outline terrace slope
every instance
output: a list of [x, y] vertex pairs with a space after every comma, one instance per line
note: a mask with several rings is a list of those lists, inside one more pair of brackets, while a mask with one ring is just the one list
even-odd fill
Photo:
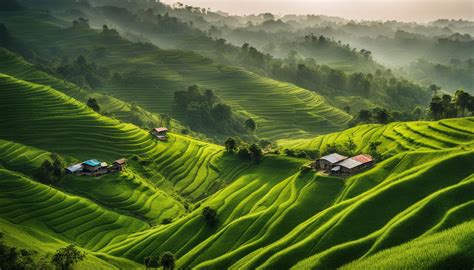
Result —
[[[300, 137], [325, 133], [342, 129], [351, 118], [348, 114], [328, 104], [322, 96], [294, 85], [277, 81], [234, 67], [219, 65], [195, 53], [169, 50], [161, 50], [150, 44], [133, 43], [117, 36], [113, 37], [101, 35], [98, 31], [90, 29], [77, 29], [65, 28], [52, 24], [37, 23], [41, 18], [50, 16], [38, 11], [3, 13], [0, 21], [6, 24], [13, 34], [32, 45], [35, 50], [43, 52], [50, 48], [57, 48], [60, 56], [75, 58], [81, 54], [101, 65], [108, 67], [111, 71], [126, 74], [134, 74], [129, 83], [112, 82], [97, 90], [107, 92], [121, 99], [136, 103], [150, 112], [172, 113], [174, 91], [186, 89], [189, 85], [196, 84], [214, 90], [223, 100], [231, 105], [243, 115], [254, 117], [259, 125], [257, 134], [261, 137], [274, 138], [285, 137], [282, 130], [290, 132], [296, 137]], [[96, 47], [106, 47], [106, 54], [101, 57], [94, 57], [93, 52]], [[40, 13], [33, 20], [34, 12]], [[183, 117], [179, 114], [174, 116]]]
[[[269, 154], [259, 165], [242, 162], [224, 153], [222, 147], [171, 134], [168, 143], [156, 142], [144, 131], [134, 126], [99, 115], [81, 103], [49, 87], [22, 81], [7, 75], [0, 75], [0, 106], [5, 109], [0, 117], [0, 158], [3, 169], [0, 193], [3, 203], [0, 219], [30, 227], [66, 242], [72, 241], [93, 252], [140, 262], [148, 255], [158, 256], [162, 251], [173, 251], [178, 257], [178, 267], [252, 269], [258, 267], [276, 269], [305, 266], [313, 268], [336, 268], [419, 239], [433, 235], [473, 219], [474, 181], [471, 165], [474, 161], [472, 145], [471, 118], [446, 120], [436, 123], [438, 129], [449, 125], [451, 132], [444, 132], [443, 143], [436, 139], [438, 148], [394, 148], [392, 143], [405, 137], [383, 141], [382, 147], [395, 155], [365, 172], [346, 179], [325, 176], [312, 172], [303, 173], [298, 169], [308, 161]], [[110, 160], [123, 156], [130, 157], [131, 162], [126, 174], [108, 176], [96, 181], [73, 177], [59, 183], [57, 187], [48, 187], [31, 180], [28, 176], [49, 152], [58, 152], [68, 160], [79, 160], [94, 157]], [[164, 194], [160, 201], [177, 205], [172, 224], [151, 226], [145, 220], [160, 220], [159, 216], [139, 211], [148, 207], [152, 213], [161, 212], [159, 206], [147, 203], [156, 194]], [[183, 217], [180, 213], [180, 202], [159, 191], [181, 195], [193, 201], [201, 200]], [[217, 209], [219, 222], [214, 226], [208, 226], [200, 214], [206, 205]], [[458, 252], [446, 251], [445, 258], [464, 254], [471, 247], [467, 244]], [[69, 209], [60, 202], [79, 208], [61, 216], [57, 209]], [[365, 145], [378, 140], [380, 136], [368, 136], [359, 141]], [[114, 228], [101, 234], [94, 231], [105, 228], [106, 223]], [[383, 127], [370, 125], [358, 127], [376, 131]], [[344, 133], [327, 135], [344, 141]], [[92, 222], [80, 218], [85, 216], [99, 216]], [[317, 147], [324, 148], [334, 140], [326, 140]], [[432, 122], [412, 122], [424, 128]], [[468, 232], [463, 229], [458, 241], [463, 241]], [[420, 244], [411, 248], [418, 253]], [[427, 140], [426, 145], [437, 145]], [[103, 190], [113, 187], [110, 193]], [[68, 221], [60, 221], [69, 215]], [[436, 245], [435, 240], [426, 243]], [[121, 204], [123, 197], [129, 199]]]

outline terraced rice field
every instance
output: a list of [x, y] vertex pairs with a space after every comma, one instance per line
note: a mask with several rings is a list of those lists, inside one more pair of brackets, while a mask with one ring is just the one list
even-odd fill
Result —
[[[28, 227], [79, 245], [100, 255], [140, 262], [148, 255], [156, 256], [165, 251], [172, 251], [178, 257], [178, 266], [219, 269], [312, 267], [319, 268], [336, 268], [363, 258], [377, 258], [378, 254], [412, 241], [429, 241], [443, 235], [445, 229], [463, 227], [462, 223], [472, 219], [474, 180], [468, 166], [474, 162], [472, 146], [472, 118], [444, 120], [439, 122], [394, 123], [386, 126], [369, 125], [292, 144], [301, 147], [316, 140], [315, 147], [324, 148], [329, 143], [344, 141], [349, 136], [356, 136], [360, 147], [381, 140], [384, 151], [395, 154], [372, 169], [347, 179], [328, 177], [311, 172], [301, 173], [299, 167], [308, 161], [269, 155], [259, 165], [238, 161], [232, 155], [224, 154], [222, 147], [173, 134], [167, 143], [159, 143], [135, 126], [99, 115], [75, 100], [51, 88], [19, 80], [8, 75], [0, 75], [1, 107], [9, 109], [0, 118], [0, 159], [3, 167], [0, 194], [2, 202], [1, 220]], [[34, 182], [28, 177], [47, 155], [47, 151], [58, 152], [68, 160], [79, 160], [94, 157], [109, 160], [124, 156], [132, 159], [126, 173], [94, 179], [71, 177], [57, 185], [61, 190]], [[219, 221], [215, 226], [207, 226], [200, 213], [205, 205], [217, 209]], [[461, 256], [473, 246], [468, 243], [464, 249], [446, 251], [445, 257]], [[199, 204], [186, 208], [181, 196]], [[165, 217], [175, 221], [167, 225], [157, 225]], [[416, 244], [408, 254], [420, 252]]]
[[[368, 267], [395, 268], [443, 269], [461, 265], [469, 269], [473, 266], [472, 221], [474, 217], [474, 118], [450, 119], [434, 122], [425, 121], [358, 126], [348, 130], [308, 139], [279, 140], [281, 148], [324, 150], [329, 144], [343, 143], [352, 137], [358, 146], [357, 151], [365, 151], [371, 142], [381, 141], [380, 150], [389, 157], [369, 170], [347, 178], [333, 177], [300, 168], [310, 161], [271, 154], [265, 156], [260, 165], [240, 160], [224, 151], [222, 147], [171, 133], [168, 142], [157, 142], [144, 129], [96, 113], [74, 98], [75, 89], [30, 67], [19, 59], [3, 54], [9, 65], [0, 66], [0, 89], [0, 229], [8, 233], [10, 242], [45, 253], [69, 244], [75, 244], [88, 252], [87, 260], [79, 266], [85, 269], [111, 268], [138, 269], [147, 256], [156, 257], [166, 250], [176, 254], [178, 268], [217, 269], [337, 269], [364, 269]], [[62, 48], [72, 55], [83, 49], [106, 43], [110, 51], [103, 63], [121, 72], [142, 69], [145, 80], [129, 85], [106, 85], [118, 97], [136, 101], [152, 111], [167, 111], [173, 90], [181, 90], [193, 82], [214, 90], [239, 110], [258, 119], [260, 135], [272, 138], [287, 138], [286, 131], [301, 137], [337, 130], [348, 120], [345, 114], [329, 106], [318, 96], [294, 86], [270, 80], [239, 69], [216, 65], [194, 54], [175, 51], [163, 51], [151, 46], [119, 40], [112, 44], [91, 30], [77, 32], [59, 29], [62, 23], [43, 13], [44, 19], [38, 18], [43, 34], [34, 33], [37, 25], [27, 28], [23, 17], [2, 17], [24, 34], [32, 33], [28, 41], [41, 48], [41, 42]], [[43, 185], [34, 178], [35, 169], [53, 152], [59, 154], [69, 163], [95, 158], [109, 162], [125, 156], [130, 160], [125, 172], [96, 178], [69, 176], [54, 185]], [[206, 205], [216, 209], [218, 220], [214, 225], [207, 224], [201, 213]], [[159, 224], [165, 219], [173, 219], [171, 224]], [[62, 43], [57, 38], [60, 34], [65, 36]], [[121, 64], [121, 59], [127, 59], [127, 65]]]
[[[302, 137], [342, 130], [350, 119], [348, 114], [328, 104], [324, 98], [312, 92], [287, 83], [280, 82], [237, 68], [219, 65], [197, 54], [180, 51], [162, 50], [150, 45], [133, 43], [120, 38], [108, 39], [93, 30], [76, 31], [51, 24], [45, 29], [41, 23], [37, 29], [33, 24], [29, 27], [24, 27], [29, 17], [18, 15], [14, 16], [6, 16], [0, 20], [39, 50], [53, 47], [60, 48], [62, 54], [74, 58], [81, 54], [101, 65], [107, 66], [112, 72], [117, 71], [123, 74], [139, 70], [138, 74], [132, 78], [130, 83], [112, 83], [105, 86], [98, 91], [107, 92], [120, 99], [136, 103], [151, 112], [172, 114], [173, 92], [183, 90], [195, 83], [204, 89], [211, 88], [226, 102], [236, 107], [240, 114], [255, 118], [259, 127], [257, 133], [260, 137], [273, 139], [286, 137], [286, 132], [291, 132], [293, 137]], [[97, 47], [105, 47], [108, 53], [102, 58], [93, 57], [90, 52]], [[44, 31], [46, 35], [38, 36], [33, 31]], [[179, 119], [181, 115], [173, 115]]]
[[325, 149], [328, 144], [343, 144], [351, 137], [358, 146], [357, 151], [367, 151], [369, 146], [369, 142], [377, 141], [382, 143], [380, 150], [384, 153], [397, 153], [415, 150], [439, 150], [449, 148], [472, 145], [474, 138], [474, 117], [459, 119], [447, 119], [436, 122], [422, 121], [411, 122], [393, 123], [386, 125], [365, 125], [359, 126], [340, 132], [316, 137], [312, 139], [282, 140], [277, 141], [282, 148], [287, 148], [307, 150]]

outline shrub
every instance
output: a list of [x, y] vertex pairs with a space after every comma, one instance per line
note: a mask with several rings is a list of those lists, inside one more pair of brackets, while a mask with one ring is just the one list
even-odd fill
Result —
[[205, 220], [208, 225], [213, 225], [218, 221], [217, 216], [217, 212], [216, 210], [208, 206], [204, 208], [202, 214]]

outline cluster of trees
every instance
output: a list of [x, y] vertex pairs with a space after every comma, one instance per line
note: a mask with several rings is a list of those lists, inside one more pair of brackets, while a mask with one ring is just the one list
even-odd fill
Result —
[[176, 91], [174, 94], [174, 108], [175, 112], [184, 114], [184, 121], [193, 129], [199, 131], [207, 130], [208, 131], [214, 131], [223, 134], [231, 134], [235, 132], [245, 133], [245, 129], [243, 125], [234, 114], [231, 106], [222, 102], [214, 93], [212, 90], [208, 89], [202, 92], [196, 84], [188, 87], [187, 91]]
[[[386, 124], [391, 122], [400, 121], [412, 121], [421, 119], [424, 114], [424, 112], [421, 108], [417, 107], [411, 111], [405, 111], [401, 112], [397, 110], [390, 111], [384, 108], [376, 107], [371, 110], [365, 109], [360, 110], [355, 116], [349, 123], [349, 128], [359, 124], [367, 124], [371, 123]], [[349, 108], [347, 105], [345, 109]]]
[[307, 46], [312, 47], [316, 49], [329, 49], [336, 50], [338, 54], [343, 56], [357, 59], [358, 57], [362, 57], [366, 59], [370, 60], [373, 54], [368, 50], [362, 49], [358, 52], [355, 48], [351, 48], [349, 44], [344, 44], [340, 41], [336, 41], [330, 38], [323, 35], [316, 36], [312, 33], [309, 35], [305, 35], [304, 39]]
[[[354, 95], [359, 96], [387, 104], [392, 107], [405, 108], [413, 108], [420, 104], [426, 104], [429, 100], [431, 95], [429, 90], [417, 84], [407, 80], [397, 78], [390, 70], [383, 70], [379, 69], [372, 73], [364, 73], [360, 72], [348, 73], [338, 69], [333, 69], [326, 65], [320, 65], [316, 63], [314, 59], [310, 58], [304, 60], [298, 59], [294, 50], [287, 58], [282, 60], [273, 58], [271, 55], [264, 53], [246, 43], [238, 50], [230, 44], [224, 39], [216, 39], [216, 48], [217, 54], [232, 60], [232, 63], [237, 63], [241, 66], [247, 67], [260, 73], [282, 81], [286, 81], [327, 96], [338, 95]], [[308, 36], [309, 40], [314, 40], [317, 44], [336, 43], [332, 46], [343, 46], [323, 36]], [[365, 49], [358, 52], [353, 52], [359, 57], [370, 58], [371, 53]]]
[[300, 150], [288, 149], [284, 149], [284, 154], [288, 156], [293, 157], [309, 159], [313, 160], [317, 158], [320, 154], [321, 153], [317, 150]]
[[429, 106], [429, 110], [434, 120], [438, 120], [443, 118], [447, 118], [464, 117], [467, 111], [474, 115], [474, 97], [468, 93], [461, 90], [457, 90], [453, 96], [446, 94], [433, 96]]
[[94, 89], [98, 87], [102, 86], [104, 79], [110, 78], [110, 74], [109, 70], [105, 67], [96, 65], [94, 62], [90, 63], [89, 64], [84, 56], [80, 55], [73, 63], [64, 65], [57, 67], [56, 72], [60, 75], [65, 79], [83, 88], [90, 89]]
[[50, 155], [50, 159], [46, 159], [42, 162], [41, 166], [37, 169], [34, 175], [35, 179], [44, 184], [53, 184], [61, 180], [64, 176], [64, 170], [65, 164], [62, 158], [54, 153]]
[[79, 250], [73, 245], [58, 249], [54, 255], [47, 254], [43, 257], [36, 259], [37, 252], [24, 249], [19, 249], [6, 243], [4, 239], [4, 233], [0, 231], [0, 269], [24, 270], [31, 269], [50, 269], [54, 267], [61, 270], [70, 270], [76, 264], [85, 259], [86, 253]]
[[263, 152], [261, 147], [255, 143], [251, 144], [250, 145], [242, 141], [237, 138], [228, 138], [224, 143], [227, 152], [230, 153], [236, 153], [237, 157], [238, 157], [243, 160], [250, 160], [256, 163], [260, 162], [263, 156]]
[[165, 270], [171, 270], [175, 269], [176, 265], [176, 259], [174, 254], [170, 252], [167, 251], [162, 253], [159, 258], [156, 259], [151, 256], [149, 256], [145, 257], [144, 262], [145, 268], [146, 270], [151, 269], [156, 269], [160, 267]]
[[439, 63], [435, 63], [421, 59], [409, 65], [404, 74], [406, 76], [413, 79], [422, 81], [428, 78], [443, 86], [445, 88], [456, 89], [460, 87], [468, 91], [474, 91], [474, 59], [472, 58], [463, 61], [458, 59], [451, 59], [449, 63], [443, 64]]
[[7, 245], [4, 240], [4, 233], [0, 231], [0, 269], [16, 269], [20, 270], [27, 269], [31, 269], [35, 266], [34, 257], [35, 253], [25, 249], [18, 249], [15, 247]]

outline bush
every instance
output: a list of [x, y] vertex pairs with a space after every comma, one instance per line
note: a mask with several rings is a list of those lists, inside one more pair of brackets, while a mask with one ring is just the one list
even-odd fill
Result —
[[207, 224], [212, 226], [212, 225], [216, 224], [218, 220], [217, 217], [217, 212], [216, 210], [208, 206], [203, 209], [203, 213], [202, 214]]
[[86, 253], [79, 251], [74, 245], [70, 245], [68, 246], [60, 249], [54, 254], [52, 258], [52, 263], [58, 268], [56, 269], [66, 270], [71, 269], [71, 267], [81, 261], [86, 257]]
[[161, 266], [162, 266], [164, 270], [172, 270], [175, 268], [176, 260], [174, 254], [170, 252], [165, 252], [161, 255], [160, 260]]

